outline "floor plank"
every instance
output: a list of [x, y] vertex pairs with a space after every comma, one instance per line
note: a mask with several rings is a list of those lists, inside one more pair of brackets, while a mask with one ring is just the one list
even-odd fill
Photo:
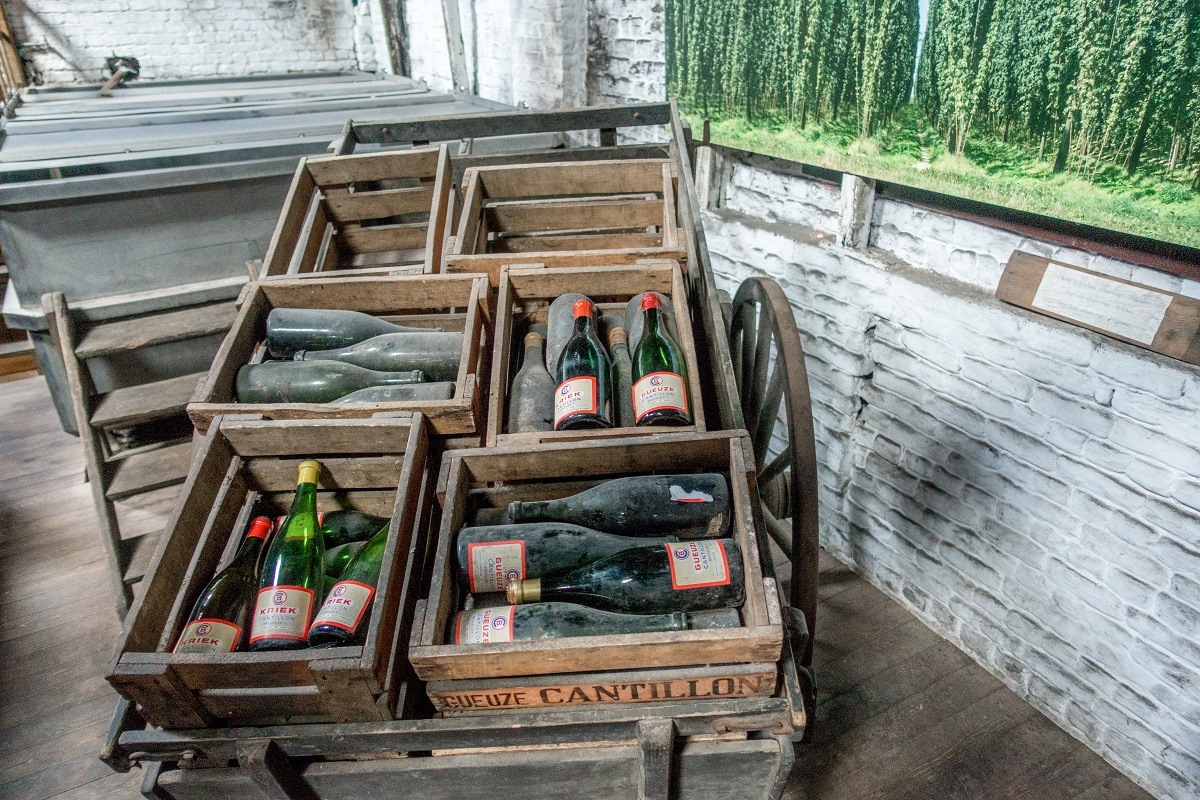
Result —
[[[822, 555], [821, 605], [814, 648], [819, 692], [814, 742], [799, 751], [797, 766], [785, 796], [791, 800], [1044, 800], [1147, 800], [1149, 796], [998, 683], [971, 660], [833, 558]], [[96, 757], [115, 705], [115, 695], [102, 677], [118, 628], [78, 438], [62, 433], [40, 376], [0, 384], [0, 573], [0, 798], [39, 800], [130, 800], [139, 796], [142, 770], [116, 775]], [[161, 527], [171, 510], [172, 489], [119, 504], [122, 525], [129, 535]]]

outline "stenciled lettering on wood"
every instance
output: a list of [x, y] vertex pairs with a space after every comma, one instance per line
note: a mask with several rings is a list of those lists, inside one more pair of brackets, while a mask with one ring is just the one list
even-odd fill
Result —
[[491, 710], [501, 708], [522, 708], [575, 705], [762, 696], [774, 694], [777, 676], [768, 674], [694, 678], [684, 678], [624, 683], [586, 683], [468, 691], [437, 691], [430, 687], [429, 696], [440, 711]]

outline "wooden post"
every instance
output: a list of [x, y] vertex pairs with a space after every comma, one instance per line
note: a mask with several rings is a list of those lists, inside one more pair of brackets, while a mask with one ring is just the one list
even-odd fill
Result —
[[292, 765], [283, 751], [273, 740], [265, 743], [254, 741], [238, 747], [238, 762], [269, 800], [317, 800], [317, 795]]
[[471, 91], [467, 67], [458, 0], [442, 0], [442, 5], [451, 70], [452, 79], [455, 91]]
[[853, 248], [866, 247], [869, 242], [875, 192], [875, 181], [847, 173], [842, 176], [841, 215], [837, 240], [840, 245]]
[[675, 728], [673, 720], [650, 719], [637, 722], [638, 740], [638, 763], [639, 771], [638, 800], [668, 800], [671, 796], [671, 775], [674, 758]]
[[710, 210], [710, 197], [714, 167], [714, 152], [711, 146], [703, 145], [696, 148], [696, 178], [695, 182], [697, 197], [701, 211]]

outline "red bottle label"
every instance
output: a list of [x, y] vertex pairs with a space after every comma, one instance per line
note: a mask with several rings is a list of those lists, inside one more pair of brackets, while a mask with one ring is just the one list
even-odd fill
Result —
[[669, 543], [665, 545], [668, 553], [673, 589], [680, 590], [729, 585], [731, 580], [727, 557], [723, 544], [719, 541], [709, 540], [680, 543]]
[[182, 633], [173, 652], [178, 653], [227, 653], [234, 652], [241, 640], [242, 628], [227, 621], [213, 618], [201, 618], [188, 624]]
[[251, 629], [250, 643], [268, 639], [305, 640], [310, 626], [314, 596], [313, 590], [295, 586], [273, 586], [259, 590], [257, 597]]
[[509, 583], [526, 578], [525, 557], [525, 542], [518, 540], [509, 541], [467, 544], [467, 553], [469, 588], [472, 593], [504, 591]]
[[352, 633], [357, 630], [375, 592], [375, 588], [365, 583], [347, 580], [338, 582], [329, 592], [312, 624], [313, 628], [322, 625], [330, 625]]
[[459, 613], [456, 620], [454, 644], [476, 644], [503, 643], [513, 641], [512, 623], [515, 606], [510, 605], [501, 607], [487, 607]]
[[638, 380], [632, 388], [632, 398], [635, 415], [635, 421], [640, 422], [645, 415], [651, 412], [666, 409], [677, 410], [688, 414], [687, 396], [682, 376], [671, 372], [663, 371], [648, 374]]
[[596, 414], [598, 410], [597, 378], [590, 376], [580, 376], [565, 381], [556, 389], [555, 402], [554, 424], [556, 428], [565, 418], [578, 414]]

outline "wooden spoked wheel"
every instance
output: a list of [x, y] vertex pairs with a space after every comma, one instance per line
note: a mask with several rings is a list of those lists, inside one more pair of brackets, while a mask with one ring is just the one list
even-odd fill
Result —
[[816, 460], [810, 395], [802, 342], [788, 301], [777, 281], [767, 278], [752, 278], [742, 283], [732, 301], [729, 330], [730, 352], [745, 422], [755, 453], [760, 510], [769, 535], [790, 562], [790, 576], [785, 580], [790, 605], [803, 615], [808, 633], [795, 655], [803, 668], [811, 667], [817, 602], [819, 547]]

